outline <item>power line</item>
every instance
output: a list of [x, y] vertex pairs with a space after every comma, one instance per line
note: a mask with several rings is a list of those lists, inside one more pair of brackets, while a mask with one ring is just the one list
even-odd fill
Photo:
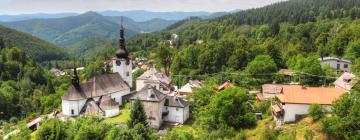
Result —
[[[241, 73], [237, 73], [233, 72], [235, 73], [220, 72], [220, 73], [205, 74], [197, 75], [185, 75], [179, 74], [173, 75], [171, 76], [180, 77], [189, 77], [187, 78], [196, 77], [201, 77], [206, 76], [204, 77], [219, 75], [230, 75], [247, 76], [265, 76], [280, 75], [284, 75], [286, 74], [276, 73], [259, 73], [253, 74]], [[293, 76], [298, 75], [302, 75], [314, 77], [325, 78], [333, 79], [337, 79], [338, 77], [325, 76], [321, 75], [317, 75], [304, 72], [294, 72]]]

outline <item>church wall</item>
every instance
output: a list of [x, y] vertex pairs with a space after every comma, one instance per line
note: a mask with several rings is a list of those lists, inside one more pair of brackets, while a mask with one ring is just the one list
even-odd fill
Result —
[[120, 114], [119, 108], [114, 108], [116, 109], [104, 110], [105, 114], [105, 116], [103, 117], [107, 118], [114, 117]]
[[[112, 69], [114, 73], [119, 73], [124, 80], [125, 81], [129, 84], [130, 87], [132, 87], [132, 73], [131, 75], [132, 69], [132, 62], [133, 61], [129, 60], [130, 61], [128, 65], [126, 65], [126, 60], [122, 59], [114, 59], [112, 63], [113, 63], [113, 67]], [[117, 64], [116, 61], [120, 61], [120, 64]]]
[[116, 99], [115, 100], [119, 105], [123, 105], [122, 101], [122, 97], [125, 95], [130, 94], [130, 89], [125, 89], [127, 90], [118, 91], [120, 92], [111, 93], [110, 95], [112, 99]]
[[[71, 116], [78, 116], [81, 110], [85, 104], [86, 102], [85, 98], [84, 100], [73, 101], [63, 100], [62, 101], [62, 110], [64, 115]], [[74, 114], [72, 114], [72, 110], [73, 110]]]

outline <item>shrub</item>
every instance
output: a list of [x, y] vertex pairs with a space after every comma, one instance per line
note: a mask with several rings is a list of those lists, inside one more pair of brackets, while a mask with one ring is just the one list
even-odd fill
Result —
[[307, 140], [312, 140], [313, 139], [313, 135], [314, 135], [313, 131], [309, 130], [306, 130], [304, 135], [304, 139]]
[[316, 121], [322, 118], [323, 117], [325, 112], [324, 111], [324, 110], [321, 105], [317, 104], [314, 104], [310, 106], [309, 111], [309, 115]]

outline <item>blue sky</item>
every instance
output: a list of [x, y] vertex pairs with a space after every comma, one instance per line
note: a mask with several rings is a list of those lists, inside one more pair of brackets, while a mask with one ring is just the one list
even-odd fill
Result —
[[100, 11], [109, 10], [116, 10], [120, 11], [135, 10], [160, 11], [209, 11], [213, 12], [220, 11], [229, 11], [237, 9], [246, 9], [264, 6], [276, 2], [283, 0], [0, 0], [0, 14], [11, 14], [34, 13], [43, 12], [47, 13], [70, 12]]

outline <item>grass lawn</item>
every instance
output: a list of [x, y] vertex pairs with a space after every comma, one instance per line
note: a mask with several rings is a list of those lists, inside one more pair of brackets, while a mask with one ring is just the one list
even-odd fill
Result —
[[110, 124], [125, 122], [130, 118], [130, 103], [128, 103], [123, 106], [125, 107], [120, 108], [120, 112], [121, 114], [117, 116], [112, 118], [108, 118], [104, 119], [104, 122], [107, 123], [112, 123]]

